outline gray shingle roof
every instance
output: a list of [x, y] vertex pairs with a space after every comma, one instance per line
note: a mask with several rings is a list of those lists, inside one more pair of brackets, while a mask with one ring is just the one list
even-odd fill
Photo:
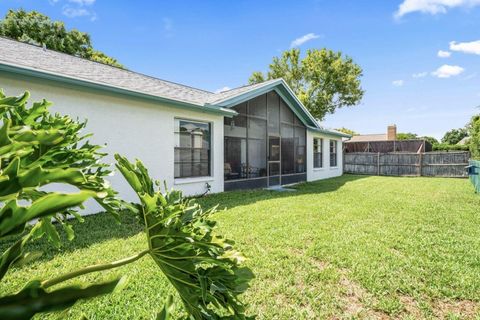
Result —
[[6, 38], [0, 37], [0, 63], [18, 67], [31, 69], [71, 78], [110, 86], [169, 99], [185, 102], [201, 106], [208, 104], [214, 104], [280, 80], [281, 79], [270, 80], [258, 84], [248, 85], [217, 93], [207, 91], [159, 79], [131, 71], [111, 66], [40, 47], [35, 45], [28, 44]]
[[[0, 64], [17, 69], [36, 71], [40, 73], [68, 79], [78, 80], [108, 87], [122, 89], [127, 91], [185, 103], [210, 109], [217, 103], [222, 102], [268, 85], [282, 84], [288, 87], [282, 79], [275, 79], [256, 84], [243, 86], [219, 93], [215, 93], [163, 80], [127, 70], [111, 66], [66, 54], [2, 37], [0, 37]], [[345, 134], [320, 127], [316, 122], [315, 129], [320, 131], [342, 136]], [[219, 107], [214, 107], [218, 109], [225, 110]]]
[[160, 97], [189, 103], [199, 105], [203, 105], [214, 98], [214, 93], [162, 80], [127, 70], [91, 61], [51, 50], [45, 50], [41, 47], [12, 40], [0, 37], [0, 63], [68, 77], [124, 89]]
[[243, 86], [225, 91], [223, 91], [212, 96], [211, 97], [209, 101], [210, 104], [214, 104], [231, 98], [250, 91], [267, 85], [271, 83], [278, 82], [280, 82], [280, 79], [275, 79], [271, 80], [268, 80], [264, 82], [256, 84], [248, 85]]

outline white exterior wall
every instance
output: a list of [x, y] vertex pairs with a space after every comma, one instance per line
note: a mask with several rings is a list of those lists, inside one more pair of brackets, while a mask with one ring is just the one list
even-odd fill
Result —
[[[117, 152], [132, 161], [136, 158], [141, 159], [148, 169], [152, 178], [167, 182], [168, 187], [183, 190], [186, 195], [202, 194], [206, 189], [206, 183], [210, 183], [212, 192], [222, 192], [224, 187], [223, 174], [223, 116], [186, 110], [175, 107], [86, 88], [69, 86], [46, 80], [33, 80], [0, 72], [0, 86], [7, 96], [19, 95], [26, 90], [30, 91], [31, 95], [29, 102], [38, 101], [44, 98], [54, 103], [50, 111], [69, 115], [73, 118], [88, 119], [86, 132], [95, 134], [90, 140], [96, 144], [108, 144], [102, 151], [108, 152], [108, 156], [103, 159], [107, 163], [114, 163], [113, 155]], [[211, 122], [211, 177], [202, 178], [174, 179], [174, 118]], [[118, 171], [110, 180], [113, 186], [123, 198], [130, 201], [137, 200], [135, 195]], [[87, 211], [94, 212], [101, 210], [99, 206], [93, 207], [88, 205]]]
[[[334, 177], [341, 176], [343, 173], [343, 143], [341, 137], [332, 136], [310, 130], [307, 130], [307, 181], [312, 181]], [[323, 138], [323, 148], [322, 152], [323, 162], [323, 168], [314, 168], [313, 157], [313, 138]], [[337, 140], [337, 167], [330, 167], [330, 152], [329, 148], [330, 140]]]

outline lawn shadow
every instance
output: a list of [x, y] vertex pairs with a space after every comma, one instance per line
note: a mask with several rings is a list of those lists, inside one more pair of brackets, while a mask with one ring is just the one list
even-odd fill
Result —
[[336, 177], [310, 182], [305, 182], [287, 187], [290, 189], [294, 189], [297, 191], [288, 192], [284, 192], [262, 189], [240, 190], [208, 195], [202, 198], [198, 198], [197, 200], [203, 207], [208, 208], [217, 205], [219, 210], [228, 209], [238, 206], [248, 205], [259, 201], [271, 199], [290, 197], [295, 197], [307, 194], [317, 194], [333, 192], [337, 190], [346, 184], [352, 182], [369, 177], [365, 175], [355, 175], [348, 174]]
[[[56, 248], [44, 237], [38, 240], [29, 242], [26, 246], [26, 252], [37, 251], [44, 252], [38, 260], [49, 260], [60, 254], [70, 252], [112, 239], [125, 239], [133, 236], [143, 231], [143, 226], [132, 213], [126, 212], [120, 213], [120, 224], [109, 213], [101, 213], [84, 217], [85, 222], [81, 223], [75, 220], [71, 221], [76, 237], [72, 241], [68, 241], [65, 233], [59, 225], [56, 226], [62, 241], [62, 247]], [[288, 188], [293, 188], [297, 191], [289, 192], [282, 192], [260, 189], [232, 191], [210, 195], [196, 199], [205, 209], [219, 204], [219, 210], [246, 205], [260, 201], [271, 199], [289, 197], [294, 197], [306, 194], [318, 194], [332, 192], [337, 190], [346, 184], [367, 177], [359, 175], [342, 175], [344, 176], [311, 182], [307, 182], [298, 184]], [[11, 246], [15, 242], [17, 238], [0, 241], [0, 252], [3, 252]]]
[[[72, 219], [71, 223], [75, 232], [75, 237], [72, 241], [68, 241], [65, 233], [60, 225], [55, 224], [61, 238], [62, 244], [61, 248], [56, 248], [49, 242], [45, 236], [38, 240], [27, 243], [25, 252], [39, 251], [43, 253], [39, 260], [49, 260], [58, 254], [69, 252], [88, 247], [94, 244], [113, 239], [125, 239], [133, 236], [143, 231], [143, 227], [135, 216], [129, 212], [124, 212], [120, 214], [120, 223], [110, 214], [103, 212], [97, 214], [84, 216], [84, 222], [82, 223]], [[0, 241], [0, 252], [3, 252], [16, 242], [17, 237], [14, 238]]]

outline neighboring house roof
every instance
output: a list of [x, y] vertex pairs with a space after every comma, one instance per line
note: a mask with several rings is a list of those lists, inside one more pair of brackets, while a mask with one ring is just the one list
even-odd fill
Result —
[[469, 139], [469, 137], [464, 137], [464, 138], [460, 140], [457, 144], [458, 145], [466, 145], [468, 143]]
[[358, 135], [352, 136], [350, 140], [347, 142], [363, 142], [382, 141], [387, 141], [387, 134], [366, 134], [364, 135]]
[[130, 95], [142, 98], [173, 103], [174, 105], [190, 109], [221, 114], [227, 116], [232, 116], [237, 113], [230, 108], [235, 105], [271, 90], [275, 90], [286, 102], [309, 129], [344, 137], [350, 136], [339, 132], [322, 128], [307, 110], [288, 86], [283, 79], [270, 80], [257, 84], [245, 86], [218, 93], [211, 92], [159, 79], [138, 73], [47, 49], [38, 46], [0, 37], [0, 70], [46, 79], [52, 80]]

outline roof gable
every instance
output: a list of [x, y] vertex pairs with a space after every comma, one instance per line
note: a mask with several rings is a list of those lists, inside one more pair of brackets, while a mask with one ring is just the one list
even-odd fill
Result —
[[295, 114], [306, 126], [317, 127], [317, 122], [299, 100], [283, 79], [274, 79], [257, 84], [241, 87], [217, 94], [209, 104], [219, 107], [226, 108], [230, 108], [241, 103], [249, 100], [273, 90], [277, 92], [279, 95]]

